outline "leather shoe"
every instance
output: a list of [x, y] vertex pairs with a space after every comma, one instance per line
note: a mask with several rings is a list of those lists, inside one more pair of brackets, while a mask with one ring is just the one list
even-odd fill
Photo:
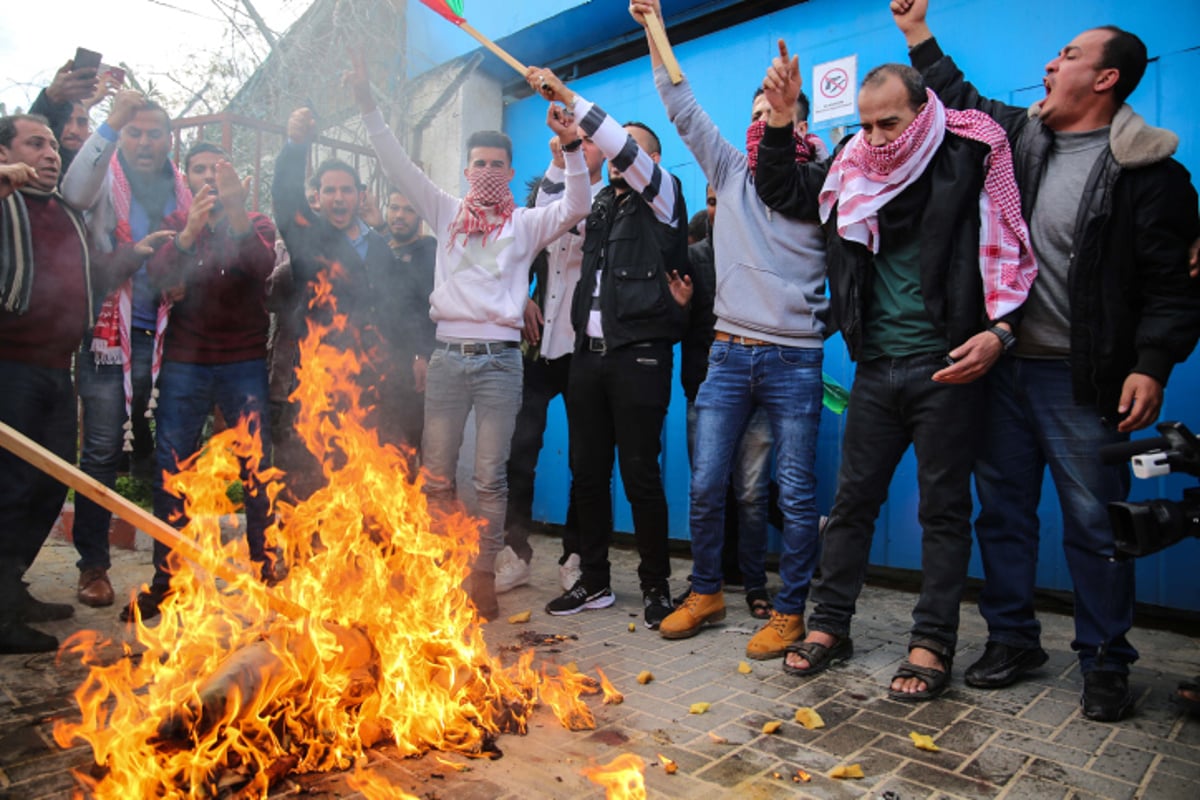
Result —
[[58, 640], [53, 636], [49, 635], [30, 627], [19, 621], [0, 622], [0, 654], [22, 654], [46, 652], [52, 652], [58, 649]]
[[74, 607], [69, 604], [43, 602], [34, 597], [29, 593], [27, 588], [22, 587], [22, 594], [16, 612], [16, 617], [20, 622], [29, 623], [39, 623], [64, 620], [73, 616], [75, 612]]
[[115, 595], [112, 585], [107, 575], [106, 569], [99, 567], [91, 567], [81, 571], [78, 584], [77, 599], [85, 605], [92, 607], [103, 607], [110, 606], [114, 603]]
[[139, 614], [142, 621], [156, 618], [161, 614], [160, 607], [169, 592], [169, 588], [157, 585], [151, 584], [148, 591], [139, 591], [135, 599], [121, 610], [119, 617], [122, 622], [132, 622]]
[[1133, 697], [1128, 684], [1128, 676], [1122, 673], [1107, 671], [1094, 671], [1084, 674], [1084, 687], [1081, 699], [1082, 714], [1088, 719], [1107, 722], [1115, 722], [1124, 718], [1132, 708]]
[[976, 688], [1002, 688], [1012, 684], [1022, 677], [1046, 663], [1049, 655], [1040, 647], [1024, 648], [1012, 646], [997, 642], [988, 641], [982, 656], [967, 669], [964, 678], [966, 684]]

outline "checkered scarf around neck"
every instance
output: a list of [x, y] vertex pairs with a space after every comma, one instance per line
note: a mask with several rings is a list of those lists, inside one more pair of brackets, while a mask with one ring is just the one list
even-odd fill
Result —
[[465, 239], [474, 233], [482, 233], [485, 242], [490, 233], [500, 230], [511, 217], [516, 206], [508, 181], [508, 169], [488, 166], [469, 168], [467, 174], [469, 191], [462, 201], [458, 215], [450, 228], [450, 236], [446, 246], [450, 250], [460, 233]]
[[[793, 128], [793, 138], [795, 145], [795, 160], [797, 164], [802, 164], [827, 157], [828, 153], [823, 141], [818, 137], [810, 133], [802, 136]], [[746, 135], [746, 151], [750, 176], [753, 177], [756, 171], [759, 145], [764, 136], [767, 125], [766, 119], [759, 119], [749, 125]]]
[[1027, 226], [1021, 214], [1020, 197], [1015, 178], [1011, 149], [1003, 129], [990, 117], [980, 111], [946, 109], [935, 93], [927, 89], [927, 102], [923, 110], [895, 141], [880, 147], [870, 146], [860, 130], [835, 158], [819, 196], [821, 222], [827, 222], [835, 205], [838, 209], [838, 232], [843, 238], [862, 244], [876, 254], [879, 250], [878, 211], [920, 177], [931, 162], [947, 131], [960, 137], [986, 144], [991, 152], [986, 159], [984, 184], [980, 196], [980, 227], [979, 260], [988, 318], [995, 321], [1022, 305], [1038, 271]]
[[[123, 450], [132, 451], [132, 386], [131, 363], [132, 307], [133, 282], [131, 277], [104, 300], [93, 331], [92, 350], [98, 365], [122, 363], [126, 418]], [[113, 155], [110, 165], [111, 200], [117, 221], [113, 236], [116, 244], [133, 244], [133, 236], [129, 221], [134, 192], [120, 160], [119, 152]], [[163, 339], [168, 320], [171, 303], [163, 293], [157, 309], [151, 370], [153, 388], [161, 367]], [[176, 211], [186, 217], [192, 202], [192, 195], [183, 177], [172, 165], [170, 170], [173, 177]], [[153, 389], [145, 416], [151, 417], [156, 406], [157, 388]]]

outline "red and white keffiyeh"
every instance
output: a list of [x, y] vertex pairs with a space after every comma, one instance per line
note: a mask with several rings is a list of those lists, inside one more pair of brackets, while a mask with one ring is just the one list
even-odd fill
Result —
[[460, 233], [465, 239], [474, 233], [482, 233], [485, 241], [492, 232], [501, 229], [511, 217], [516, 206], [508, 181], [508, 169], [488, 166], [469, 168], [467, 174], [469, 192], [463, 200], [458, 215], [450, 228], [450, 236], [446, 245], [449, 250]]
[[[809, 133], [802, 136], [793, 128], [793, 139], [795, 146], [795, 162], [801, 164], [826, 158], [828, 153], [823, 141], [816, 135]], [[753, 177], [756, 171], [759, 145], [764, 136], [767, 125], [766, 119], [759, 119], [749, 125], [746, 135], [746, 151], [750, 175]]]
[[927, 104], [899, 138], [879, 148], [868, 144], [861, 129], [835, 158], [819, 196], [821, 221], [827, 222], [835, 205], [838, 209], [838, 232], [843, 238], [863, 244], [875, 254], [879, 251], [878, 211], [924, 173], [948, 130], [958, 136], [988, 145], [991, 151], [986, 160], [984, 185], [980, 195], [980, 267], [989, 319], [996, 320], [1022, 305], [1038, 270], [1027, 226], [1021, 214], [1020, 197], [1015, 178], [1011, 149], [1003, 128], [982, 111], [947, 109], [933, 91], [927, 89]]
[[[131, 340], [132, 328], [132, 295], [133, 283], [131, 278], [106, 298], [98, 314], [91, 347], [98, 365], [122, 363], [126, 417], [124, 450], [132, 450], [132, 425], [129, 419], [132, 409]], [[110, 165], [111, 198], [117, 222], [113, 235], [118, 245], [134, 243], [129, 221], [133, 195], [128, 179], [120, 163], [119, 154], [114, 153]], [[163, 338], [168, 321], [171, 302], [163, 294], [157, 310], [151, 373], [153, 387], [161, 368]], [[186, 216], [192, 203], [192, 196], [184, 178], [177, 169], [173, 168], [176, 211]], [[157, 391], [153, 389], [147, 416], [151, 416]]]

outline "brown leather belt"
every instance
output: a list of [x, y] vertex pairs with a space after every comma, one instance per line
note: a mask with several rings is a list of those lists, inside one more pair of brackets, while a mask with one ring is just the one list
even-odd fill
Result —
[[774, 346], [774, 343], [768, 342], [764, 340], [730, 334], [726, 332], [717, 331], [714, 335], [714, 340], [749, 346]]

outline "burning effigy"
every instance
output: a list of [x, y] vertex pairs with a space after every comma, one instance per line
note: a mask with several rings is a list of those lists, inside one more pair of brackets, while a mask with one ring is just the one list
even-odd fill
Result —
[[[530, 649], [507, 666], [488, 652], [476, 611], [461, 586], [477, 547], [477, 524], [464, 513], [433, 521], [424, 502], [420, 480], [410, 482], [405, 454], [381, 443], [368, 425], [357, 378], [363, 365], [359, 354], [330, 344], [344, 335], [345, 317], [334, 313], [329, 327], [311, 324], [302, 346], [296, 398], [302, 407], [295, 427], [325, 473], [320, 489], [294, 504], [281, 499], [282, 475], [273, 469], [258, 469], [276, 515], [267, 537], [284, 559], [289, 576], [274, 588], [262, 586], [242, 538], [223, 543], [220, 527], [238, 510], [227, 491], [239, 474], [240, 458], [259, 465], [262, 455], [245, 422], [213, 437], [205, 448], [167, 479], [166, 487], [183, 498], [187, 522], [180, 534], [196, 546], [187, 560], [173, 553], [172, 585], [156, 627], [135, 622], [135, 644], [125, 644], [125, 658], [102, 657], [106, 644], [94, 632], [80, 632], [65, 645], [62, 656], [81, 659], [90, 671], [75, 693], [82, 719], [58, 722], [54, 734], [61, 747], [84, 741], [92, 747], [96, 770], [79, 776], [95, 798], [213, 797], [232, 784], [246, 797], [266, 797], [272, 783], [287, 774], [349, 769], [374, 744], [390, 741], [405, 756], [437, 749], [482, 757], [496, 754], [494, 739], [501, 733], [525, 733], [530, 713], [544, 702], [570, 730], [594, 727], [594, 719], [580, 694], [600, 693], [600, 682], [572, 670], [536, 671]], [[328, 282], [318, 280], [314, 302], [334, 305]], [[606, 697], [618, 695], [604, 679]]]

